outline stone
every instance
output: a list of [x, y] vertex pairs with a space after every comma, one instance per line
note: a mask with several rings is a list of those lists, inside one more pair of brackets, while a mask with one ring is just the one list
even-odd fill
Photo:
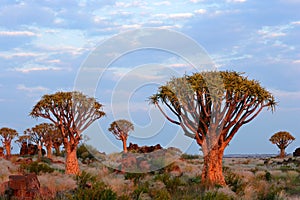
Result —
[[0, 147], [0, 157], [4, 157], [4, 148], [2, 147]]
[[36, 174], [32, 173], [31, 174], [23, 175], [13, 175], [9, 176], [8, 186], [7, 187], [5, 193], [9, 200], [10, 199], [22, 200], [24, 199], [28, 200], [32, 200], [36, 198], [40, 193], [40, 183], [38, 179]]
[[296, 157], [300, 157], [300, 147], [298, 148], [293, 152], [293, 156]]

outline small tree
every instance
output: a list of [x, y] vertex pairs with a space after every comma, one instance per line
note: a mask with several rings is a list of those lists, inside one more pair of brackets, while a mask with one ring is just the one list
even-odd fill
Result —
[[47, 150], [47, 157], [50, 158], [51, 158], [52, 152], [52, 145], [53, 147], [52, 137], [54, 137], [55, 133], [58, 132], [58, 128], [53, 124], [49, 123], [44, 123], [37, 125], [30, 129], [26, 129], [24, 132], [25, 135], [29, 135], [30, 136], [30, 140], [38, 145], [38, 158], [40, 159], [42, 155], [42, 147], [45, 146]]
[[276, 133], [269, 139], [272, 144], [276, 144], [276, 145], [280, 150], [280, 158], [284, 158], [285, 156], [285, 149], [296, 139], [288, 132], [284, 131], [280, 131]]
[[60, 156], [60, 148], [63, 143], [63, 138], [61, 132], [60, 134], [60, 129], [57, 129], [56, 133], [55, 131], [54, 134], [52, 136], [52, 143], [53, 147], [55, 150], [55, 154], [56, 156]]
[[126, 154], [127, 152], [127, 144], [126, 144], [129, 133], [129, 132], [134, 130], [134, 127], [132, 123], [126, 120], [122, 119], [123, 120], [118, 120], [111, 123], [109, 128], [108, 129], [115, 137], [117, 139], [122, 141], [123, 143], [123, 150]]
[[58, 92], [54, 94], [44, 95], [40, 101], [34, 106], [30, 114], [33, 117], [41, 117], [49, 120], [53, 123], [60, 129], [60, 133], [63, 139], [63, 144], [66, 151], [66, 157], [65, 172], [68, 174], [79, 174], [80, 172], [76, 151], [78, 145], [81, 139], [82, 133], [87, 128], [96, 120], [100, 118], [106, 114], [102, 110], [102, 104], [98, 103], [94, 98], [88, 97], [80, 92], [73, 91], [75, 92]]
[[0, 135], [1, 135], [3, 139], [1, 139], [2, 142], [4, 146], [6, 151], [6, 155], [9, 156], [11, 155], [11, 142], [14, 138], [18, 136], [18, 132], [14, 129], [9, 128], [5, 127], [4, 127], [0, 129]]

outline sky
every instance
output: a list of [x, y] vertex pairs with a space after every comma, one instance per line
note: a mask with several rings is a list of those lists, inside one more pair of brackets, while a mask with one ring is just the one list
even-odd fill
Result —
[[[199, 146], [191, 139], [184, 136], [179, 128], [166, 121], [155, 107], [150, 105], [147, 99], [151, 95], [172, 76], [179, 76], [211, 68], [192, 65], [189, 59], [196, 59], [189, 56], [191, 52], [189, 47], [197, 44], [202, 54], [210, 59], [217, 70], [232, 70], [243, 72], [251, 79], [257, 80], [275, 96], [278, 105], [275, 113], [265, 110], [253, 121], [241, 128], [225, 151], [226, 154], [279, 153], [277, 147], [269, 142], [269, 138], [277, 131], [288, 131], [297, 139], [286, 149], [289, 154], [300, 145], [300, 107], [299, 103], [300, 99], [300, 0], [275, 0], [271, 1], [247, 0], [222, 0], [218, 1], [204, 0], [147, 1], [83, 0], [0, 0], [0, 127], [15, 128], [21, 135], [24, 130], [44, 121], [32, 119], [29, 114], [33, 106], [45, 94], [50, 94], [59, 91], [71, 91], [79, 88], [95, 98], [103, 105], [107, 116], [93, 124], [98, 127], [88, 136], [92, 145], [105, 152], [121, 151], [122, 143], [116, 140], [107, 130], [111, 122], [123, 117], [134, 123], [135, 129], [127, 141], [145, 145], [154, 145], [158, 143], [165, 147], [176, 146], [191, 154], [199, 154]], [[80, 79], [86, 66], [90, 69], [87, 75], [94, 78]], [[138, 34], [142, 34], [147, 39], [140, 43]], [[91, 61], [94, 52], [103, 52]], [[156, 31], [149, 38], [149, 31]]]

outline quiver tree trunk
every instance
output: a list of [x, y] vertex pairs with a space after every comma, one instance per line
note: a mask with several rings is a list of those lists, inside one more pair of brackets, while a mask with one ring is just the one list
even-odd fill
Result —
[[76, 153], [77, 147], [72, 145], [68, 144], [66, 146], [65, 144], [66, 154], [65, 172], [67, 174], [79, 174], [80, 172], [77, 156], [77, 151]]
[[38, 160], [40, 160], [42, 156], [42, 145], [38, 145]]
[[53, 146], [55, 150], [55, 154], [56, 156], [60, 156], [61, 152], [60, 154], [60, 144], [54, 143]]
[[204, 161], [201, 178], [202, 178], [202, 184], [203, 184], [208, 187], [219, 185], [223, 186], [227, 184], [226, 183], [223, 174], [223, 167], [222, 163], [223, 159], [224, 148], [218, 148], [217, 144], [215, 147], [211, 149], [207, 149], [203, 150]]
[[125, 138], [123, 141], [122, 139], [123, 145], [123, 149], [124, 153], [125, 153], [129, 152], [127, 150], [127, 146]]
[[51, 159], [52, 157], [52, 144], [51, 143], [46, 145], [47, 153], [47, 158]]
[[10, 156], [11, 154], [11, 144], [8, 142], [6, 143], [5, 144], [6, 156]]
[[286, 149], [282, 148], [280, 150], [280, 156], [279, 154], [280, 158], [284, 158], [285, 156], [285, 150]]

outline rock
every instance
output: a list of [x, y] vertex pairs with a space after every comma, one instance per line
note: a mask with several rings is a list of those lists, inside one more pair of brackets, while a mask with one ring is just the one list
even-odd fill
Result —
[[28, 154], [28, 151], [27, 142], [22, 142], [22, 144], [20, 150], [20, 156], [23, 156]]
[[14, 199], [21, 200], [25, 199], [32, 200], [36, 198], [40, 193], [40, 184], [38, 180], [37, 175], [33, 173], [25, 175], [13, 175], [9, 176], [9, 180], [7, 190], [6, 188], [5, 194], [7, 195], [8, 199]]
[[300, 147], [298, 148], [293, 152], [293, 156], [295, 157], [299, 157], [300, 155]]
[[[27, 142], [23, 142], [20, 150], [20, 156], [29, 155], [33, 156], [34, 155], [38, 154], [38, 146], [33, 144], [27, 144]], [[42, 149], [42, 155], [44, 156], [46, 153], [45, 149]]]
[[136, 144], [133, 144], [131, 142], [127, 148], [129, 152], [140, 153], [148, 153], [158, 150], [162, 149], [161, 145], [159, 144], [158, 144], [154, 146], [144, 146], [140, 147]]
[[0, 147], [0, 157], [4, 157], [4, 148], [2, 147]]

